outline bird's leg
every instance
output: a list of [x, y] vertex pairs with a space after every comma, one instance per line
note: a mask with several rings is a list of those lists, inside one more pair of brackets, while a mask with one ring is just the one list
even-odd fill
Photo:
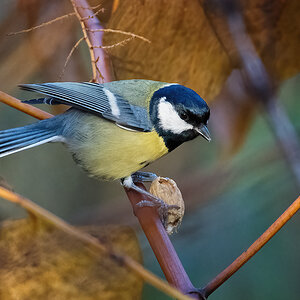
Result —
[[153, 182], [158, 176], [156, 174], [148, 172], [143, 172], [139, 171], [132, 174], [131, 177], [134, 183], [135, 182]]
[[[142, 189], [141, 189], [135, 185], [136, 182], [141, 182], [139, 183], [148, 182], [152, 182], [158, 177], [156, 174], [148, 172], [137, 171], [131, 175], [132, 183], [136, 186], [134, 187], [130, 187], [141, 193], [144, 191], [143, 195], [144, 194], [150, 197], [154, 200], [153, 201], [143, 200], [136, 204], [140, 207], [147, 206], [153, 207], [154, 206], [161, 207], [163, 201], [153, 195]], [[135, 187], [137, 187], [139, 189], [138, 191]]]
[[[147, 206], [153, 207], [155, 206], [159, 207], [165, 205], [165, 203], [160, 199], [156, 197], [147, 191], [139, 187], [135, 184], [135, 182], [139, 182], [141, 183], [147, 181], [152, 181], [157, 177], [155, 174], [149, 173], [149, 174], [153, 175], [152, 180], [150, 180], [150, 176], [146, 176], [144, 175], [148, 173], [144, 172], [137, 172], [129, 176], [122, 179], [121, 180], [121, 184], [125, 187], [129, 189], [132, 189], [152, 199], [151, 200], [151, 201], [146, 200], [142, 200], [136, 204], [136, 205], [140, 207]], [[141, 173], [145, 173], [145, 174], [141, 174]]]
[[134, 182], [142, 182], [149, 181], [151, 182], [158, 177], [156, 174], [145, 172], [137, 172], [129, 176], [122, 179], [121, 178], [121, 183], [124, 187], [132, 189], [146, 196], [151, 199], [151, 201], [147, 200], [142, 200], [136, 204], [137, 206], [142, 207], [148, 206], [151, 207], [157, 207], [159, 213], [162, 220], [164, 220], [169, 210], [175, 208], [175, 209], [179, 209], [180, 208], [176, 205], [169, 205], [165, 203], [165, 202], [153, 195], [147, 191], [137, 186]]

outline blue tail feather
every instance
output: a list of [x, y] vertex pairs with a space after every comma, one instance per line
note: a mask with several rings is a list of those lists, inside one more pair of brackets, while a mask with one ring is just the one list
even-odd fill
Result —
[[50, 126], [55, 124], [55, 122], [48, 120], [46, 120], [22, 127], [16, 128], [0, 131], [0, 157], [1, 157], [42, 144], [50, 141], [54, 141], [58, 135], [55, 129], [55, 126]]
[[[9, 132], [5, 134], [1, 135], [2, 131], [0, 131], [0, 138], [1, 144], [9, 141], [14, 140], [17, 138], [21, 138], [25, 137], [30, 136], [39, 132], [40, 131], [34, 130], [30, 131], [25, 131], [21, 133], [16, 132], [17, 131], [11, 132]], [[15, 132], [16, 134], [12, 134]]]
[[24, 137], [21, 135], [17, 136], [19, 137], [14, 136], [10, 137], [10, 139], [9, 140], [5, 142], [8, 138], [7, 138], [3, 140], [1, 139], [0, 149], [5, 147], [8, 146], [16, 144], [21, 144], [22, 142], [26, 142], [31, 140], [34, 138], [40, 138], [48, 134], [45, 132], [38, 132], [36, 133], [30, 133], [28, 136], [28, 134]]

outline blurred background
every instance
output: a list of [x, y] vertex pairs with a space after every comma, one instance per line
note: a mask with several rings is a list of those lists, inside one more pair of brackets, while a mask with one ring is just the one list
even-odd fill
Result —
[[[195, 286], [204, 285], [228, 265], [242, 252], [278, 217], [299, 194], [299, 186], [292, 170], [285, 157], [270, 125], [268, 111], [242, 90], [236, 63], [231, 64], [230, 58], [211, 28], [201, 1], [104, 1], [89, 1], [94, 6], [100, 4], [107, 9], [98, 16], [109, 28], [126, 30], [146, 37], [152, 41], [149, 45], [139, 40], [132, 40], [127, 44], [109, 50], [116, 79], [142, 78], [181, 83], [196, 90], [211, 106], [211, 118], [209, 126], [213, 139], [211, 144], [200, 138], [186, 144], [145, 169], [174, 179], [181, 190], [186, 204], [186, 213], [178, 233], [170, 237], [186, 270]], [[73, 224], [116, 224], [129, 225], [136, 230], [143, 253], [145, 267], [162, 276], [159, 266], [132, 212], [131, 206], [119, 182], [100, 182], [89, 178], [76, 166], [67, 150], [61, 144], [48, 144], [0, 159], [0, 174], [2, 182], [10, 186], [18, 193], [25, 196]], [[89, 54], [86, 46], [83, 42], [74, 52], [61, 78], [67, 56], [82, 34], [77, 19], [73, 16], [36, 30], [16, 35], [6, 34], [34, 26], [71, 12], [72, 8], [68, 1], [20, 0], [3, 0], [0, 5], [0, 90], [22, 99], [30, 99], [34, 95], [18, 90], [17, 84], [24, 83], [59, 81], [89, 81], [91, 77]], [[296, 17], [300, 11], [299, 1], [249, 1], [243, 4], [242, 14], [245, 18], [247, 31], [261, 60], [270, 72], [279, 102], [299, 136], [300, 128], [300, 77], [299, 44], [300, 24]], [[298, 282], [300, 261], [299, 218], [297, 214], [257, 255], [212, 295], [210, 299], [299, 299], [300, 289]], [[0, 104], [0, 129], [22, 126], [36, 120], [6, 105]], [[27, 215], [22, 208], [0, 200], [0, 219], [17, 218]], [[145, 284], [143, 299], [168, 299], [168, 297]], [[104, 38], [104, 45], [111, 45], [125, 38], [120, 35], [107, 33]], [[44, 106], [40, 107], [55, 114], [64, 111], [61, 107], [54, 109]]]

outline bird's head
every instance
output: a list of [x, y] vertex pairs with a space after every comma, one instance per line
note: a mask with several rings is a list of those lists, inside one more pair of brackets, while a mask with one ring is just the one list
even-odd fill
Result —
[[170, 152], [171, 151], [181, 144], [200, 135], [210, 142], [211, 138], [207, 128], [207, 124], [210, 114], [210, 110], [205, 101], [194, 91], [188, 88], [178, 84], [171, 84], [165, 86], [154, 92], [150, 102], [150, 117], [155, 129], [164, 140]]

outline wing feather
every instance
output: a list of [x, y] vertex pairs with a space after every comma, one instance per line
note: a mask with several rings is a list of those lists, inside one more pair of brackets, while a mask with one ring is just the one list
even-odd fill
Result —
[[86, 82], [82, 83], [70, 82], [60, 82], [56, 83], [30, 84], [19, 85], [21, 88], [25, 90], [37, 92], [45, 95], [49, 97], [30, 100], [25, 102], [30, 104], [45, 103], [51, 105], [60, 104], [64, 104], [95, 114], [120, 125], [126, 129], [141, 131], [152, 131], [152, 126], [146, 108], [139, 106], [130, 104], [128, 100], [115, 93], [111, 93], [103, 84], [91, 83]]

